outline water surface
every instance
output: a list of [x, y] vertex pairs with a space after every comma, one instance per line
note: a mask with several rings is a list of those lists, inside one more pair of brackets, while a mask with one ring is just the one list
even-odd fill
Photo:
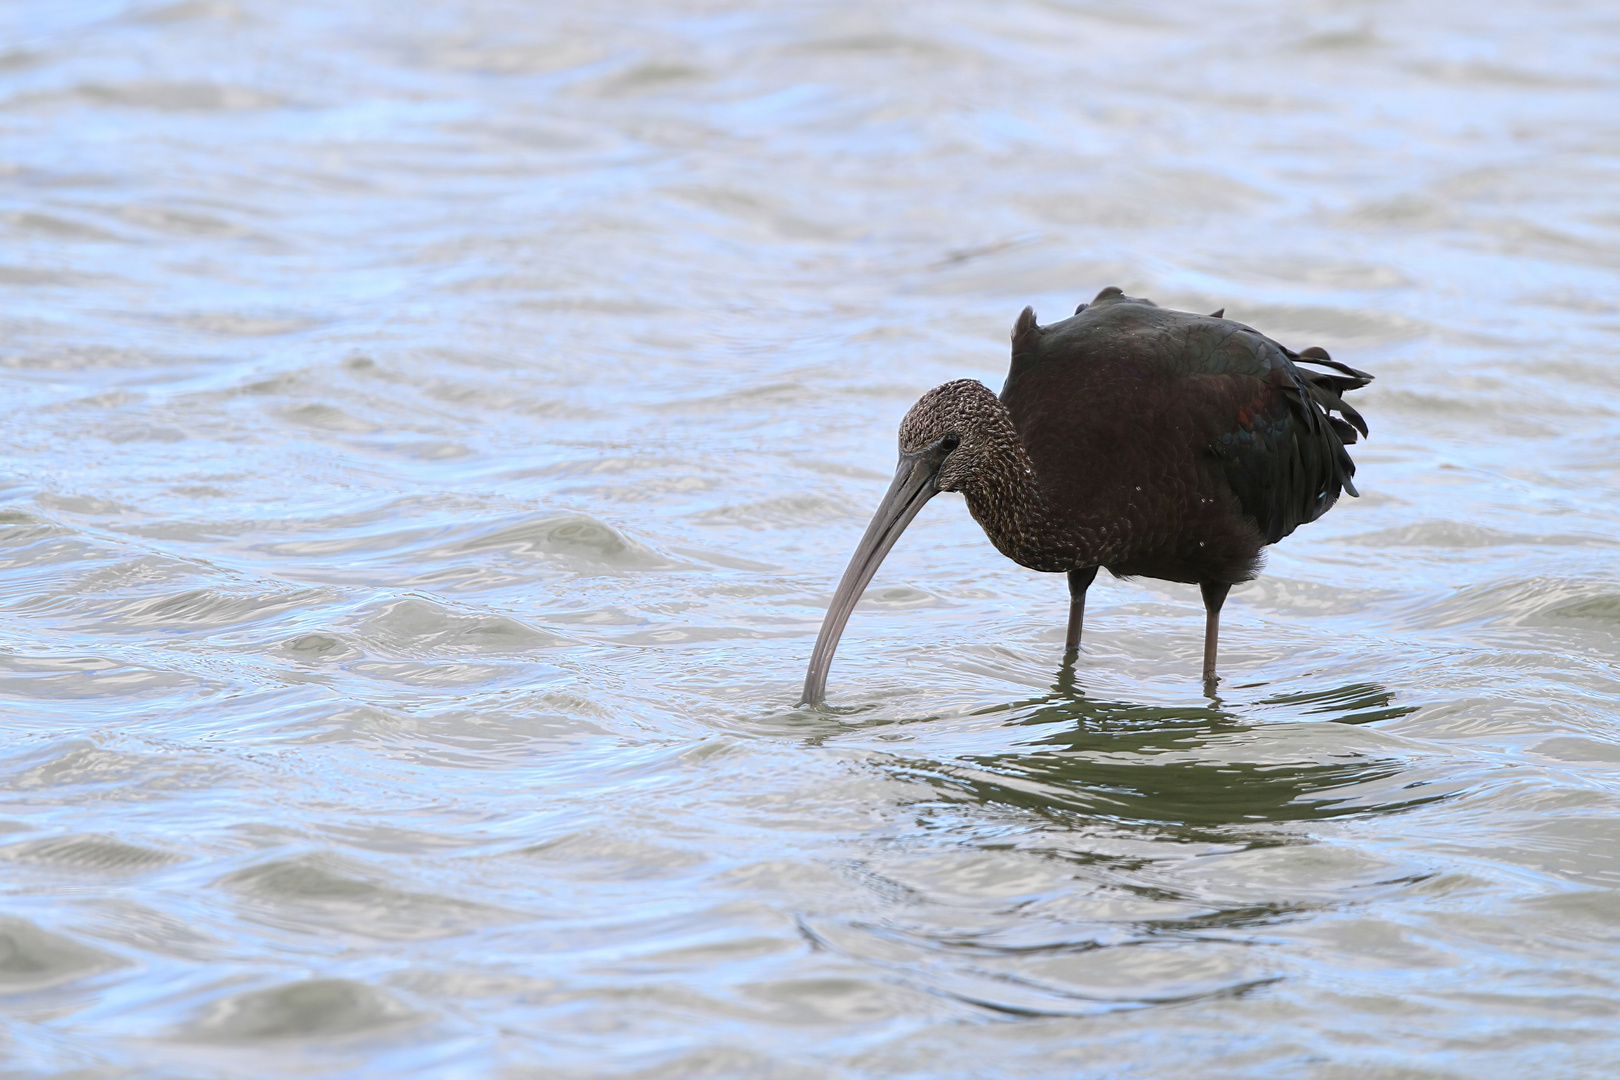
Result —
[[[1516, 1077], [1599, 1076], [1620, 1057], [1620, 469], [1620, 17], [1606, 3], [704, 3], [33, 2], [0, 10], [0, 990], [5, 1076]], [[895, 425], [919, 392], [951, 377], [1003, 378], [1009, 326], [1026, 302], [1050, 322], [1109, 284], [1192, 311], [1221, 308], [1296, 347], [1317, 344], [1378, 378], [1358, 399], [1374, 433], [1356, 452], [1361, 492], [1275, 549], [1266, 574], [1226, 604], [1221, 698], [1200, 694], [1201, 609], [1193, 587], [1102, 578], [1091, 591], [1084, 656], [1061, 668], [1065, 585], [1002, 560], [954, 497], [936, 499], [890, 558], [849, 626], [822, 711], [793, 706], [824, 604], [893, 467]]]

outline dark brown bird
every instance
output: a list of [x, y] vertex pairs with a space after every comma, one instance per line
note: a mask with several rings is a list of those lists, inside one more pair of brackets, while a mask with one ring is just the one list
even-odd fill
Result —
[[[820, 704], [837, 642], [857, 601], [900, 534], [931, 497], [942, 491], [960, 492], [995, 547], [1018, 564], [1040, 571], [1067, 573], [1071, 598], [1066, 656], [1079, 649], [1086, 591], [1102, 566], [1118, 577], [1145, 576], [1200, 585], [1206, 611], [1204, 674], [1206, 692], [1214, 693], [1218, 614], [1230, 587], [1258, 574], [1262, 549], [1325, 513], [1344, 490], [1354, 496], [1354, 463], [1344, 447], [1368, 432], [1363, 418], [1340, 397], [1373, 377], [1334, 360], [1320, 347], [1295, 352], [1219, 311], [1207, 316], [1169, 310], [1110, 286], [1064, 321], [1042, 327], [1027, 306], [1013, 326], [1011, 368], [999, 399], [975, 379], [949, 382], [925, 393], [900, 424], [897, 474], [851, 559], [825, 617], [806, 676], [802, 703]], [[1302, 369], [1296, 361], [1331, 370]]]

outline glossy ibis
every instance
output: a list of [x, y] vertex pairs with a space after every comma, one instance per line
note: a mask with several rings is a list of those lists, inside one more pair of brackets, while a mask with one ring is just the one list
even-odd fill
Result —
[[1372, 376], [1333, 360], [1320, 347], [1294, 352], [1240, 322], [1164, 309], [1110, 286], [1064, 321], [1042, 327], [1026, 307], [1013, 327], [1010, 371], [999, 399], [975, 379], [951, 381], [925, 393], [901, 422], [896, 476], [860, 542], [829, 605], [807, 672], [802, 703], [820, 703], [837, 642], [857, 601], [889, 550], [925, 503], [940, 491], [960, 492], [995, 547], [1015, 562], [1038, 571], [1067, 573], [1071, 600], [1065, 659], [1079, 647], [1085, 595], [1100, 566], [1120, 577], [1145, 576], [1199, 585], [1207, 612], [1203, 672], [1206, 692], [1214, 693], [1218, 614], [1230, 587], [1257, 575], [1263, 548], [1322, 515], [1352, 483], [1355, 467], [1345, 447], [1368, 432], [1364, 420], [1340, 395], [1367, 384]]

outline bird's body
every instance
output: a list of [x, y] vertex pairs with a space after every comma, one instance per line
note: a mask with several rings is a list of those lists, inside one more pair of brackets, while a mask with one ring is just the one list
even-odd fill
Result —
[[1260, 549], [1327, 511], [1355, 471], [1344, 445], [1357, 434], [1348, 423], [1337, 431], [1324, 410], [1345, 408], [1337, 393], [1366, 381], [1359, 373], [1316, 375], [1294, 365], [1299, 355], [1236, 321], [1162, 309], [1111, 289], [1065, 321], [1039, 328], [1032, 311], [1018, 320], [1009, 374], [1000, 398], [1026, 452], [1050, 520], [1041, 538], [1008, 548], [990, 524], [1000, 492], [969, 493], [969, 505], [1003, 553], [1034, 570], [1056, 571], [1099, 565], [1120, 576], [1139, 575], [1189, 583], [1246, 581], [1255, 576]]
[[[1100, 566], [1119, 576], [1139, 575], [1201, 585], [1207, 609], [1205, 681], [1213, 687], [1216, 620], [1228, 587], [1256, 576], [1262, 548], [1323, 514], [1352, 483], [1354, 465], [1345, 448], [1366, 425], [1339, 395], [1368, 383], [1370, 376], [1333, 361], [1319, 348], [1296, 353], [1239, 322], [1164, 309], [1110, 287], [1070, 318], [1042, 328], [1027, 308], [1014, 326], [1011, 367], [1000, 398], [972, 379], [948, 383], [926, 393], [900, 425], [901, 470], [848, 570], [828, 614], [806, 682], [805, 701], [820, 701], [834, 646], [856, 598], [904, 526], [937, 490], [959, 491], [992, 542], [1006, 557], [1035, 570], [1068, 573], [1071, 592], [1069, 649], [1077, 647], [1086, 589]], [[1329, 368], [1332, 374], [1299, 367], [1296, 360]]]

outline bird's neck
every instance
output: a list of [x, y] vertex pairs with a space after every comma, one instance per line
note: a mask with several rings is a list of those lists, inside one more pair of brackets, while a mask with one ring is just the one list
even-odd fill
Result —
[[1043, 571], [1062, 572], [1085, 563], [1088, 553], [1078, 550], [1076, 533], [1054, 513], [1043, 492], [1033, 462], [1005, 406], [996, 399], [987, 431], [993, 452], [987, 454], [962, 491], [970, 511], [999, 551], [1021, 565]]

